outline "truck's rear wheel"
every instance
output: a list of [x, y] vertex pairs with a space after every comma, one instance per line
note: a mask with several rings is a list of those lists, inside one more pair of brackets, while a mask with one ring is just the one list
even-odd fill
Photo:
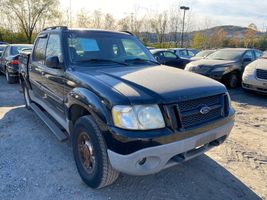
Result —
[[72, 136], [72, 141], [73, 151], [74, 157], [78, 171], [82, 179], [86, 184], [92, 188], [101, 188], [111, 184], [118, 178], [119, 172], [113, 169], [108, 158], [107, 152], [107, 148], [103, 137], [101, 132], [94, 120], [89, 116], [85, 116], [78, 119], [75, 125]]

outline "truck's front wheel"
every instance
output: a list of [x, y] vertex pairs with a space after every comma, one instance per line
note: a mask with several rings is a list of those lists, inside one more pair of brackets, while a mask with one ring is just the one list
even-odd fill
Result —
[[94, 120], [89, 116], [84, 116], [76, 121], [72, 136], [72, 141], [73, 151], [74, 157], [78, 171], [81, 177], [86, 184], [92, 188], [101, 188], [111, 184], [118, 178], [119, 172], [113, 169], [108, 158], [107, 152], [107, 148], [103, 137], [101, 132]]

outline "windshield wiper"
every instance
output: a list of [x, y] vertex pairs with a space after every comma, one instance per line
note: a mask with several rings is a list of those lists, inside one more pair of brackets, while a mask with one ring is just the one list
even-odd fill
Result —
[[136, 58], [134, 59], [126, 59], [125, 62], [146, 62], [155, 64], [159, 65], [159, 63], [155, 61], [151, 60]]
[[126, 63], [113, 60], [105, 59], [99, 59], [93, 58], [95, 59], [82, 60], [79, 62], [102, 62], [113, 63], [127, 66], [129, 65], [127, 64]]

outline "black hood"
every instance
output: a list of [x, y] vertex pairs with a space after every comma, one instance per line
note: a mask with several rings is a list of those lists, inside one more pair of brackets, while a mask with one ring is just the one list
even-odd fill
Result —
[[214, 60], [204, 59], [200, 59], [202, 60], [197, 60], [190, 63], [191, 66], [208, 66], [213, 67], [222, 66], [234, 64], [238, 63], [236, 61], [228, 60]]
[[199, 98], [218, 94], [227, 92], [226, 91], [225, 87], [220, 83], [209, 78], [179, 69], [165, 66], [143, 67], [137, 66], [139, 67], [122, 67], [102, 68], [98, 70], [86, 70], [82, 69], [79, 73], [82, 72], [84, 77], [92, 76], [101, 83], [107, 85], [119, 93], [128, 98], [131, 103], [136, 104], [161, 103], [165, 104], [172, 103], [184, 100]]

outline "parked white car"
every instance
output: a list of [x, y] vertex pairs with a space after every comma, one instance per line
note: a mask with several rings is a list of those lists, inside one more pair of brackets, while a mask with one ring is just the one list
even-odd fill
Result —
[[246, 66], [245, 70], [243, 74], [242, 81], [243, 81], [242, 85], [245, 90], [255, 91], [267, 94], [267, 54], [264, 54], [262, 57]]

